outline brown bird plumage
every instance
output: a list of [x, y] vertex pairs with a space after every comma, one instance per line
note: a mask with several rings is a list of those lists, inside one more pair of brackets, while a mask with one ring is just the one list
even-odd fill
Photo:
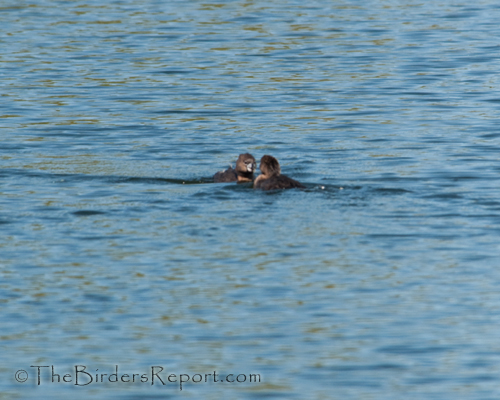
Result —
[[265, 155], [261, 158], [260, 167], [261, 174], [257, 177], [254, 183], [254, 188], [264, 190], [286, 189], [295, 188], [305, 188], [300, 182], [281, 174], [281, 169], [277, 159], [269, 155]]
[[214, 176], [214, 182], [218, 183], [225, 182], [249, 182], [253, 181], [254, 175], [253, 175], [256, 168], [256, 162], [254, 157], [248, 153], [240, 154], [238, 159], [236, 163], [236, 168], [234, 169], [231, 167], [226, 170], [217, 172]]

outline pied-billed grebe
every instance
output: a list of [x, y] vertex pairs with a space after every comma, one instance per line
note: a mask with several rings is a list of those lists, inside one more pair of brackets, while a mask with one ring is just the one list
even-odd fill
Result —
[[261, 174], [257, 177], [254, 183], [254, 189], [271, 190], [280, 189], [301, 188], [305, 188], [302, 184], [295, 180], [281, 174], [281, 169], [277, 159], [269, 155], [265, 155], [261, 158], [260, 167]]
[[248, 153], [240, 154], [238, 159], [236, 163], [236, 168], [234, 169], [231, 167], [226, 170], [217, 172], [214, 176], [214, 182], [218, 183], [225, 182], [249, 182], [253, 181], [254, 176], [253, 175], [256, 168], [256, 162], [254, 157]]

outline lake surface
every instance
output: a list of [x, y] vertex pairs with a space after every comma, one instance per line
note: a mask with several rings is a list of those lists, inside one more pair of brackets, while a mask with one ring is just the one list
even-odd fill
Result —
[[[168, 0], [74, 1], [35, 0], [0, 2], [0, 111], [0, 399], [66, 398], [133, 399], [381, 399], [499, 399], [500, 393], [500, 130], [498, 122], [500, 107], [500, 5], [495, 1], [302, 1], [254, 0], [213, 2]], [[283, 173], [305, 184], [305, 190], [262, 192], [245, 185], [211, 183], [210, 177], [247, 151], [259, 159], [266, 153], [279, 158]], [[180, 389], [180, 373], [192, 378]], [[250, 382], [250, 374], [259, 374], [261, 382]], [[109, 382], [118, 367], [118, 382]]]

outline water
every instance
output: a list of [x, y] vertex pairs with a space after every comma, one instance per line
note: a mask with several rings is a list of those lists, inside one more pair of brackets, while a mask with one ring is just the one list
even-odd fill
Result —
[[[123, 0], [114, 2], [33, 0], [0, 3], [1, 38], [0, 209], [1, 398], [85, 398], [154, 399], [161, 398], [254, 399], [261, 398], [326, 399], [497, 399], [500, 394], [500, 305], [498, 261], [500, 209], [500, 133], [497, 122], [500, 101], [499, 62], [500, 7], [493, 0], [420, 2], [412, 1], [260, 1], [200, 2]], [[210, 177], [245, 152], [278, 157], [284, 173], [304, 183], [307, 189], [261, 193], [246, 185], [210, 183]], [[80, 385], [75, 385], [76, 368], [95, 374], [105, 373], [102, 384], [80, 372]], [[176, 373], [175, 383], [150, 381], [162, 366], [161, 378]], [[40, 368], [41, 385], [37, 386], [37, 365], [54, 366], [55, 382], [51, 383], [51, 368]], [[180, 373], [204, 381], [184, 383], [180, 392]], [[135, 375], [145, 374], [147, 382], [123, 382]], [[122, 382], [108, 382], [117, 367]], [[260, 374], [260, 382], [249, 382], [250, 374]], [[243, 383], [225, 381], [238, 377]]]

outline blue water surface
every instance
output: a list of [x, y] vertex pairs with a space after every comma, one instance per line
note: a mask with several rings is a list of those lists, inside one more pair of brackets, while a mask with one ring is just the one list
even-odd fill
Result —
[[[66, 1], [34, 0], [0, 3], [0, 234], [0, 399], [312, 399], [439, 400], [500, 398], [500, 244], [500, 130], [497, 122], [500, 106], [500, 5], [494, 1], [352, 1], [242, 0], [213, 2], [169, 0]], [[307, 186], [302, 190], [261, 192], [246, 184], [212, 184], [211, 177], [247, 151], [259, 158], [268, 153], [279, 159], [284, 173]], [[180, 375], [190, 376], [180, 391]]]

